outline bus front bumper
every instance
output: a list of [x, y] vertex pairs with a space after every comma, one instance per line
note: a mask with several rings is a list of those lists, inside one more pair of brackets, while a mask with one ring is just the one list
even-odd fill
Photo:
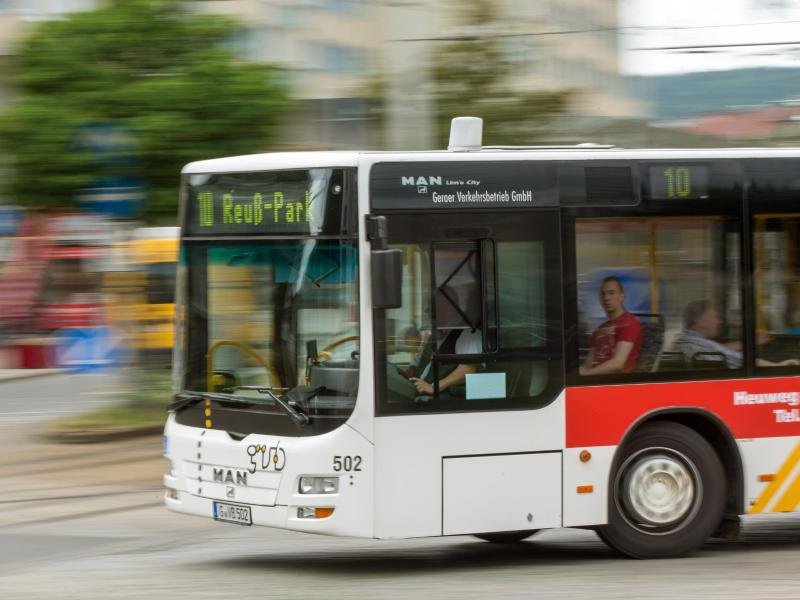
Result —
[[[245, 525], [256, 525], [322, 534], [369, 538], [373, 536], [372, 501], [372, 445], [346, 424], [322, 436], [279, 439], [271, 436], [253, 435], [237, 442], [221, 431], [202, 430], [177, 424], [171, 415], [165, 428], [164, 454], [170, 465], [163, 477], [165, 506], [171, 511]], [[338, 480], [338, 489], [332, 492], [301, 492], [300, 480], [308, 477]], [[265, 456], [279, 456], [281, 470], [276, 473], [271, 460], [262, 463], [256, 447], [266, 451]], [[269, 451], [280, 447], [280, 453]]]

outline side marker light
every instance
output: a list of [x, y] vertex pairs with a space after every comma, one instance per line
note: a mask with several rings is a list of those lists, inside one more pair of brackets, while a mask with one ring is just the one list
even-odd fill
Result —
[[334, 507], [316, 507], [300, 506], [297, 511], [297, 517], [301, 519], [323, 519], [331, 516], [334, 511]]
[[577, 493], [580, 494], [593, 493], [593, 485], [579, 485], [581, 486], [577, 486]]

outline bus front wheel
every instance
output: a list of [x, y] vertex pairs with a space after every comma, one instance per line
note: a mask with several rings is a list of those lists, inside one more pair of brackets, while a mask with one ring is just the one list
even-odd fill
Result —
[[608, 525], [598, 528], [598, 534], [608, 545], [629, 556], [636, 558], [661, 558], [685, 554], [699, 547], [708, 539], [720, 522], [723, 514], [726, 491], [726, 479], [721, 461], [712, 446], [699, 434], [686, 426], [671, 422], [656, 422], [643, 425], [624, 446], [621, 461], [610, 483]]

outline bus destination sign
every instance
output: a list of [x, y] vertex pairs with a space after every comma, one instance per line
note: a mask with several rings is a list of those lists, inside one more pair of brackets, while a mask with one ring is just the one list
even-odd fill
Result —
[[524, 162], [482, 162], [380, 163], [373, 166], [370, 176], [370, 189], [371, 205], [374, 210], [437, 209], [457, 210], [462, 209], [524, 208], [557, 206], [557, 172], [554, 164]]
[[199, 228], [216, 229], [219, 225], [234, 228], [240, 225], [244, 227], [251, 226], [268, 230], [272, 228], [279, 229], [310, 222], [309, 190], [304, 190], [299, 198], [287, 198], [283, 191], [273, 191], [265, 196], [262, 192], [250, 192], [238, 193], [234, 190], [219, 192], [209, 190], [198, 192], [196, 199]]
[[709, 197], [709, 171], [707, 166], [699, 165], [681, 165], [664, 164], [656, 166], [650, 166], [649, 173], [650, 196], [655, 200], [680, 200], [705, 199]]
[[[323, 233], [332, 211], [339, 212], [341, 204], [341, 175], [337, 174], [333, 176], [337, 183], [332, 183], [332, 169], [320, 169], [313, 171], [296, 171], [202, 175], [189, 177], [187, 210], [185, 216], [186, 232], [191, 235], [302, 235]], [[327, 199], [330, 194], [336, 194], [332, 202]]]

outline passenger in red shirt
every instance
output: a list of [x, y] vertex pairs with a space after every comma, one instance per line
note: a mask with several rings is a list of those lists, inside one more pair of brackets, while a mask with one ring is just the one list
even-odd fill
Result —
[[590, 351], [579, 371], [581, 375], [594, 375], [616, 373], [628, 373], [633, 371], [640, 353], [643, 341], [643, 332], [641, 324], [636, 317], [626, 311], [623, 305], [625, 296], [622, 282], [617, 277], [606, 277], [601, 283], [599, 298], [608, 319], [590, 335]]

